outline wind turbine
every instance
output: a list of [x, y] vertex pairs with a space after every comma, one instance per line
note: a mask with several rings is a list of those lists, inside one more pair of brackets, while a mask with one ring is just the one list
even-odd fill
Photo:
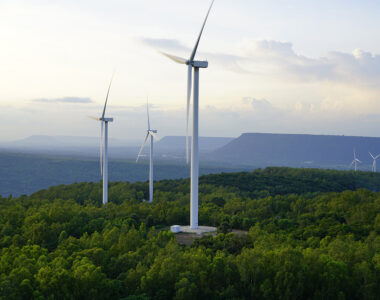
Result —
[[358, 161], [359, 163], [363, 163], [356, 157], [356, 152], [354, 148], [353, 155], [354, 153], [354, 158], [350, 165], [350, 168], [353, 164], [354, 166], [354, 170], [357, 171], [357, 165]]
[[100, 118], [94, 117], [89, 117], [95, 120], [101, 122], [101, 129], [100, 152], [100, 170], [103, 177], [103, 204], [105, 205], [108, 201], [108, 123], [113, 122], [113, 118], [106, 118], [105, 115], [109, 94], [113, 79], [114, 75], [112, 75], [109, 85], [102, 114]]
[[158, 130], [154, 130], [150, 128], [149, 107], [148, 102], [147, 103], [147, 118], [148, 126], [147, 133], [144, 140], [137, 157], [136, 163], [139, 159], [141, 155], [142, 150], [143, 150], [147, 140], [150, 136], [150, 153], [149, 174], [149, 203], [153, 203], [153, 138], [157, 138], [156, 134]]
[[379, 156], [380, 158], [380, 154], [376, 155], [378, 156], [373, 156], [369, 151], [369, 153], [373, 160], [372, 167], [372, 172], [376, 172], [376, 161]]
[[191, 187], [190, 196], [191, 200], [190, 205], [190, 229], [198, 229], [198, 192], [199, 170], [199, 146], [198, 148], [199, 133], [199, 69], [208, 67], [208, 61], [196, 61], [195, 58], [198, 47], [205, 25], [214, 2], [214, 0], [212, 0], [194, 47], [188, 59], [183, 58], [162, 52], [161, 53], [177, 63], [187, 65], [188, 69], [187, 96], [186, 138], [186, 152], [187, 164], [189, 160], [188, 145], [188, 138], [189, 116], [192, 81], [192, 69], [194, 69], [193, 105], [193, 111], [191, 155]]

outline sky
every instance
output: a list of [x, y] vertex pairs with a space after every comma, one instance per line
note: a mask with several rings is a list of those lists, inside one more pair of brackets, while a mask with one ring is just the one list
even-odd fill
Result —
[[[100, 116], [110, 78], [115, 70], [115, 75], [110, 94], [107, 116], [116, 119], [109, 127], [109, 135], [114, 138], [129, 139], [143, 138], [146, 130], [146, 102], [149, 98], [152, 125], [161, 136], [185, 134], [186, 82], [186, 67], [172, 62], [157, 51], [164, 51], [187, 58], [194, 44], [210, 2], [205, 0], [0, 0], [0, 140], [11, 140], [37, 135], [98, 136], [101, 126], [87, 116]], [[198, 49], [197, 59], [207, 59], [210, 67], [200, 71], [200, 135], [205, 136], [223, 136], [236, 137], [245, 132], [298, 133], [380, 136], [380, 78], [379, 1], [325, 0], [316, 1], [306, 0], [263, 1], [247, 0], [216, 0]]]

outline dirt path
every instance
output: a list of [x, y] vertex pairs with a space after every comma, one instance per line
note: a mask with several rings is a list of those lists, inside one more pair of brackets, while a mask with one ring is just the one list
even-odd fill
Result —
[[[195, 239], [198, 239], [203, 237], [204, 236], [210, 235], [214, 237], [218, 234], [216, 232], [206, 233], [202, 235], [192, 233], [188, 233], [180, 232], [182, 233], [177, 233], [176, 236], [177, 242], [182, 245], [189, 246], [190, 246]], [[248, 233], [248, 231], [238, 230], [232, 230], [231, 233], [233, 233], [239, 236], [242, 235], [244, 235]]]

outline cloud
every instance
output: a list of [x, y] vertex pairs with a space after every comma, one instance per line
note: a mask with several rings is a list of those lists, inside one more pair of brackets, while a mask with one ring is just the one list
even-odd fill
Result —
[[[234, 72], [238, 77], [234, 76], [234, 85], [240, 85], [244, 92], [261, 94], [260, 98], [245, 99], [251, 103], [240, 103], [249, 113], [258, 112], [268, 115], [273, 119], [282, 117], [283, 112], [264, 100], [269, 99], [282, 108], [293, 112], [292, 117], [299, 117], [306, 114], [309, 118], [323, 120], [336, 117], [340, 119], [349, 114], [358, 116], [369, 114], [380, 109], [380, 55], [357, 49], [351, 52], [331, 51], [319, 57], [313, 57], [305, 55], [296, 51], [291, 42], [266, 39], [262, 40], [246, 39], [235, 47], [234, 52], [230, 54], [202, 52], [201, 47], [196, 59], [208, 58], [213, 66]], [[149, 47], [187, 58], [192, 49], [177, 40], [169, 39], [143, 38], [139, 41]], [[236, 99], [241, 95], [231, 95]]]
[[255, 112], [272, 112], [276, 110], [268, 100], [264, 99], [258, 99], [250, 97], [243, 97], [242, 102], [244, 104], [248, 104], [252, 107]]
[[316, 58], [311, 58], [295, 53], [292, 43], [269, 40], [245, 40], [242, 45], [242, 51], [247, 60], [252, 63], [257, 63], [264, 66], [272, 66], [269, 70], [280, 75], [290, 76], [294, 79], [305, 81], [326, 81], [372, 85], [377, 85], [380, 81], [380, 55], [375, 55], [369, 52], [356, 49], [351, 53], [347, 53], [335, 51], [327, 53], [324, 57]]
[[64, 97], [62, 98], [44, 98], [34, 99], [33, 102], [50, 103], [74, 103], [87, 104], [95, 102], [91, 99], [87, 97]]
[[187, 47], [181, 44], [178, 40], [174, 39], [170, 39], [150, 38], [139, 38], [139, 41], [143, 44], [153, 48], [162, 49], [168, 49], [178, 51], [190, 51], [190, 48]]
[[[274, 76], [278, 76], [285, 80], [293, 80], [305, 82], [328, 82], [351, 83], [364, 85], [372, 87], [377, 87], [380, 82], [380, 55], [376, 55], [362, 50], [356, 49], [351, 53], [332, 51], [319, 58], [312, 58], [296, 53], [293, 47], [292, 43], [273, 40], [251, 40], [247, 39], [242, 42], [238, 48], [241, 55], [219, 53], [199, 52], [198, 56], [207, 58], [214, 63], [228, 70], [240, 73], [247, 73]], [[144, 38], [138, 40], [145, 45], [160, 50], [168, 51], [174, 54], [186, 56], [190, 53], [191, 48], [184, 45], [179, 41], [174, 39]]]

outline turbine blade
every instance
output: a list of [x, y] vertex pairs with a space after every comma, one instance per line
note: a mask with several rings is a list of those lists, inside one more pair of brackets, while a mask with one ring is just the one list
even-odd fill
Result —
[[187, 98], [186, 125], [186, 157], [187, 165], [189, 162], [189, 142], [188, 138], [189, 134], [188, 135], [189, 127], [189, 123], [190, 105], [191, 98], [192, 82], [192, 67], [190, 64], [188, 67], [188, 77], [187, 94]]
[[147, 114], [148, 128], [148, 132], [150, 129], [150, 125], [149, 112], [149, 108], [148, 97], [147, 100]]
[[158, 52], [165, 56], [169, 58], [175, 62], [181, 64], [186, 64], [187, 62], [187, 60], [183, 58], [173, 55], [167, 53], [162, 51], [160, 51]]
[[114, 76], [115, 72], [113, 72], [109, 85], [107, 93], [104, 107], [102, 115], [102, 118], [104, 118], [107, 104], [110, 90]]
[[376, 160], [379, 156], [380, 158], [380, 154], [378, 154], [374, 159]]
[[148, 132], [141, 147], [137, 157], [136, 162], [138, 162], [139, 158], [144, 147], [149, 136], [149, 132]]
[[88, 116], [88, 118], [98, 121], [99, 121], [99, 118], [97, 117], [92, 116]]
[[191, 54], [189, 61], [192, 63], [195, 57], [200, 40], [205, 26], [207, 20], [212, 7], [214, 2], [214, 0], [212, 0], [211, 4], [207, 13], [206, 17], [204, 21], [200, 32], [197, 40]]
[[376, 159], [375, 158], [371, 153], [372, 152], [368, 152], [372, 158], [372, 159]]
[[355, 160], [360, 163], [363, 163], [358, 159], [356, 158]]
[[103, 174], [103, 146], [104, 140], [103, 142], [104, 136], [104, 125], [102, 120], [101, 122], [101, 132], [100, 149], [100, 171], [102, 176]]

